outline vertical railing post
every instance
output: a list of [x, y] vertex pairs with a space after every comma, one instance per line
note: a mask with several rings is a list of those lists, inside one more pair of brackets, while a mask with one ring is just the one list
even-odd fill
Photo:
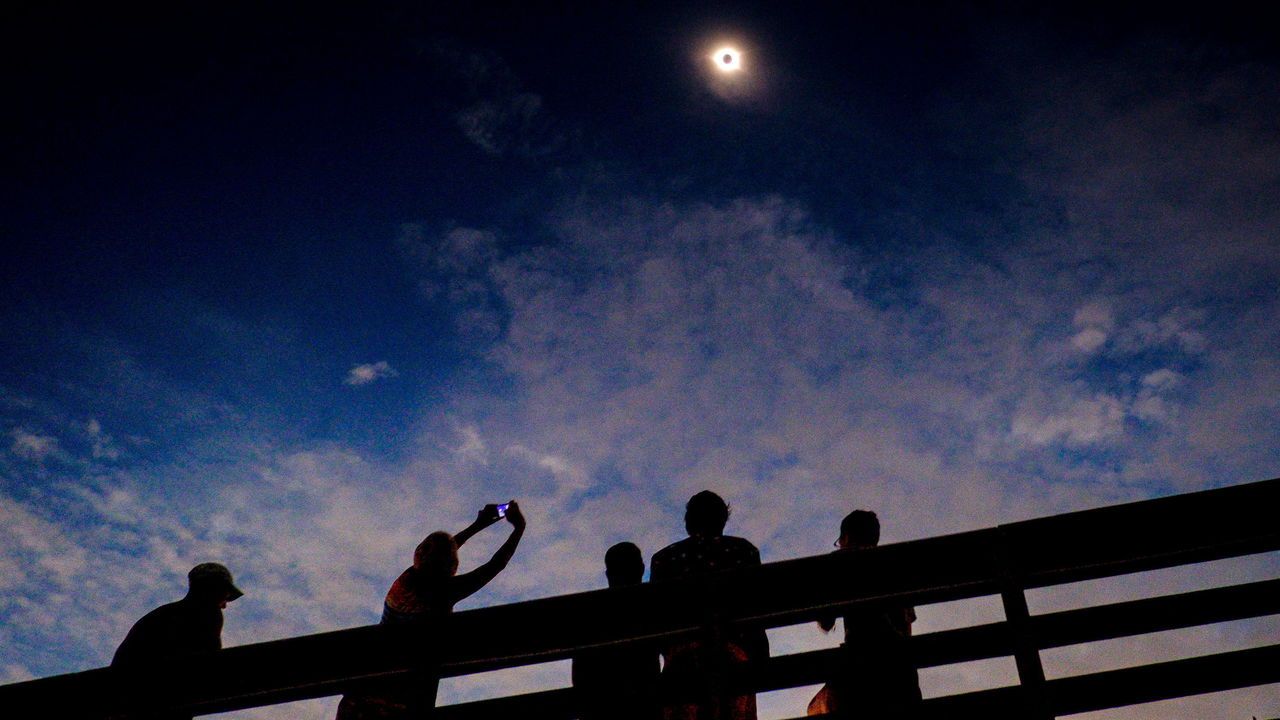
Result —
[[1001, 568], [1000, 593], [1006, 621], [1009, 631], [1023, 699], [1023, 713], [1027, 720], [1055, 720], [1050, 711], [1045, 686], [1046, 680], [1039, 652], [1039, 646], [1031, 626], [1031, 618], [1022, 581], [1012, 563], [1008, 536], [1002, 534], [997, 565]]
[[711, 709], [710, 716], [714, 720], [728, 717], [724, 703], [729, 668], [726, 643], [726, 629], [724, 623], [725, 599], [724, 586], [707, 578], [703, 591], [699, 593], [704, 603], [702, 610], [701, 631], [703, 670], [701, 696]]

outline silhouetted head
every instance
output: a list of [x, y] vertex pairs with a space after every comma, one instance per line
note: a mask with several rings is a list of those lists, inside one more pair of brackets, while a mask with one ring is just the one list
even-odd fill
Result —
[[859, 509], [848, 514], [841, 522], [841, 533], [836, 545], [842, 549], [862, 549], [874, 547], [878, 544], [880, 536], [880, 525], [875, 512]]
[[722, 534], [730, 514], [729, 506], [720, 496], [713, 492], [704, 490], [691, 497], [686, 506], [685, 521], [685, 527], [690, 536], [716, 537]]
[[610, 587], [636, 585], [642, 582], [645, 566], [640, 549], [634, 544], [630, 542], [620, 542], [609, 548], [605, 555], [606, 575]]
[[237, 599], [245, 594], [234, 583], [231, 573], [225, 566], [218, 563], [206, 562], [194, 566], [188, 573], [189, 584], [188, 597], [198, 602], [214, 605], [224, 609], [228, 603]]
[[457, 545], [452, 535], [443, 531], [436, 531], [428, 535], [415, 549], [413, 566], [417, 570], [432, 578], [450, 577], [456, 574], [458, 567]]

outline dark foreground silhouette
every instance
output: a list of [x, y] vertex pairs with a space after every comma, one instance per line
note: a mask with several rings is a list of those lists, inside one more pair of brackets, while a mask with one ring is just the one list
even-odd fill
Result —
[[[908, 644], [915, 615], [912, 606], [881, 606], [853, 608], [843, 616], [845, 642], [842, 646], [844, 658], [840, 674], [824, 686], [809, 704], [808, 715], [831, 713], [841, 718], [883, 718], [891, 720], [904, 720], [915, 716], [921, 700], [917, 671], [908, 653]], [[843, 519], [837, 544], [838, 552], [856, 552], [878, 546], [881, 526], [875, 513], [856, 509]], [[828, 632], [834, 628], [834, 617], [819, 619], [820, 628]]]
[[[768, 658], [768, 639], [762, 629], [747, 630], [713, 622], [699, 637], [666, 643], [660, 650], [665, 661], [659, 673], [659, 648], [641, 642], [584, 651], [573, 659], [572, 676], [585, 720], [756, 720], [756, 695], [729, 689], [731, 677], [747, 663]], [[410, 628], [439, 624], [451, 615], [454, 605], [484, 587], [509, 564], [523, 534], [525, 522], [517, 502], [482, 507], [473, 523], [456, 535], [433, 531], [414, 549], [413, 564], [402, 572], [386, 594], [380, 625]], [[852, 608], [843, 615], [842, 667], [810, 702], [807, 712], [851, 719], [868, 717], [904, 720], [915, 717], [921, 701], [917, 672], [907, 651], [915, 611], [910, 606], [877, 604]], [[183, 599], [157, 608], [136, 622], [114, 656], [112, 667], [141, 668], [173, 658], [221, 649], [222, 609], [242, 595], [225, 566], [205, 562], [189, 571], [190, 589]], [[694, 494], [685, 507], [686, 538], [657, 551], [652, 560], [651, 581], [676, 580], [761, 565], [760, 553], [748, 540], [723, 534], [731, 511], [722, 498], [711, 491]], [[431, 716], [438, 686], [438, 673], [429, 667], [414, 678], [343, 696], [336, 720], [398, 720]], [[458, 575], [458, 547], [505, 516], [513, 532], [488, 561], [471, 572]], [[610, 548], [604, 557], [609, 588], [631, 587], [643, 582], [644, 562], [639, 547], [625, 541]], [[881, 527], [875, 513], [858, 509], [844, 518], [836, 545], [839, 553], [863, 551], [878, 546]], [[147, 720], [190, 720], [190, 713], [147, 714]], [[664, 707], [658, 703], [660, 673], [663, 689], [680, 698]], [[817, 621], [825, 632], [834, 629], [835, 615]], [[124, 692], [146, 692], [128, 678], [122, 685]]]
[[[1280, 643], [1059, 678], [1044, 678], [1039, 653], [1044, 647], [1095, 642], [1265, 616], [1278, 611], [1280, 579], [1259, 580], [1040, 615], [1027, 612], [1027, 589], [1114, 577], [1280, 550], [1280, 533], [1272, 515], [1280, 500], [1280, 478], [1020, 521], [886, 547], [798, 559], [744, 571], [597, 594], [565, 596], [472, 611], [449, 617], [444, 636], [404, 632], [399, 639], [424, 644], [419, 653], [395, 640], [395, 628], [371, 634], [369, 627], [245, 646], [232, 652], [189, 656], [135, 670], [103, 668], [0, 686], [0, 707], [39, 709], [41, 717], [68, 718], [127, 712], [132, 708], [236, 710], [329, 695], [337, 684], [360, 683], [377, 674], [410, 672], [439, 645], [446, 652], [493, 668], [531, 665], [549, 655], [687, 634], [731, 616], [750, 627], [777, 627], [801, 616], [852, 615], [852, 609], [961, 601], [998, 594], [1007, 618], [997, 623], [946, 630], [906, 641], [913, 657], [927, 667], [952, 658], [1014, 658], [1019, 683], [985, 691], [956, 693], [922, 701], [920, 711], [962, 718], [1016, 714], [1062, 716], [1280, 682]], [[579, 694], [560, 689], [455, 706], [447, 714], [457, 718], [571, 716]], [[796, 681], [838, 683], [841, 650], [822, 650], [760, 664], [749, 672], [749, 687], [775, 687]], [[607, 607], [639, 616], [605, 618], [558, 638], [556, 627], [571, 627], [588, 612]], [[517, 638], [522, 654], [514, 658], [502, 628], [526, 628], [532, 631]], [[911, 626], [909, 613], [895, 623], [902, 636]], [[379, 645], [396, 656], [370, 656]]]
[[[243, 595], [226, 567], [217, 563], [200, 563], [188, 572], [189, 590], [183, 599], [157, 607], [135, 623], [115, 652], [111, 666], [128, 670], [143, 668], [186, 656], [216, 651], [221, 648], [222, 612], [226, 605]], [[148, 714], [148, 720], [190, 720], [193, 715], [181, 713]], [[143, 692], [126, 684], [122, 689], [128, 692]]]
[[[502, 571], [511, 559], [524, 532], [525, 520], [516, 501], [502, 506], [486, 505], [472, 524], [455, 535], [440, 531], [432, 532], [415, 549], [412, 566], [403, 571], [390, 588], [385, 598], [381, 624], [390, 626], [417, 627], [442, 620], [452, 613], [454, 605], [482, 588]], [[377, 692], [345, 695], [339, 703], [337, 720], [395, 720], [427, 717], [434, 707], [439, 677], [429, 670], [414, 681]], [[503, 514], [513, 528], [511, 535], [487, 562], [471, 571], [458, 576], [458, 548], [479, 531], [499, 521]]]
[[[667, 645], [663, 650], [664, 663], [663, 676], [670, 686], [683, 690], [697, 689], [699, 696], [695, 701], [668, 706], [663, 711], [665, 720], [754, 720], [757, 716], [755, 694], [732, 694], [724, 689], [727, 676], [734, 666], [768, 657], [768, 642], [764, 630], [741, 631], [731, 627], [715, 627], [704, 638]], [[656, 553], [651, 562], [650, 580], [655, 581], [692, 577], [727, 570], [759, 566], [761, 562], [758, 549], [745, 539], [722, 534], [730, 514], [729, 507], [719, 495], [709, 491], [703, 491], [694, 495], [686, 505], [685, 524], [689, 537], [666, 547]]]
[[[659, 655], [651, 645], [633, 645], [592, 650], [577, 656], [572, 661], [572, 682], [580, 697], [582, 720], [656, 720], [660, 715], [660, 709], [654, 700], [659, 672]], [[630, 587], [642, 583], [645, 566], [639, 547], [629, 542], [622, 542], [610, 547], [605, 556], [606, 576], [610, 588]]]

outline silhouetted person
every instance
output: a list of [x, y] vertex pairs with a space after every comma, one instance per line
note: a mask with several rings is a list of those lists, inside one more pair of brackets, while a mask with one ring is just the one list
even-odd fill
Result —
[[[842, 647], [846, 659], [839, 675], [826, 685], [810, 703], [809, 714], [832, 713], [842, 718], [875, 718], [902, 719], [915, 717], [921, 698], [917, 671], [909, 655], [908, 644], [916, 612], [909, 606], [872, 605], [850, 609], [843, 617], [845, 641]], [[843, 519], [836, 546], [839, 552], [855, 552], [877, 547], [880, 535], [880, 524], [874, 512], [856, 509]], [[825, 632], [834, 628], [834, 618], [821, 618], [818, 623]]]
[[[659, 671], [659, 655], [650, 644], [595, 649], [585, 652], [574, 658], [572, 665], [572, 683], [580, 694], [583, 720], [656, 720], [660, 711], [654, 699]], [[636, 586], [642, 582], [645, 567], [639, 547], [629, 542], [621, 542], [610, 547], [605, 556], [606, 576], [610, 588]]]
[[[732, 695], [715, 691], [723, 675], [731, 666], [768, 657], [768, 643], [764, 630], [740, 631], [730, 628], [717, 628], [718, 638], [684, 642], [668, 646], [663, 651], [665, 662], [663, 673], [675, 687], [710, 687], [709, 694], [694, 702], [664, 708], [664, 719], [669, 720], [754, 720], [756, 716], [755, 694]], [[694, 495], [686, 505], [685, 526], [690, 536], [655, 553], [651, 563], [650, 581], [658, 581], [688, 577], [761, 565], [759, 550], [747, 540], [722, 534], [731, 511], [725, 501], [712, 491], [703, 491]]]
[[[419, 627], [443, 620], [452, 613], [454, 605], [482, 588], [504, 569], [512, 557], [525, 529], [525, 521], [516, 502], [505, 504], [505, 518], [513, 527], [513, 532], [488, 562], [467, 573], [458, 576], [458, 548], [476, 533], [501, 519], [498, 505], [487, 505], [481, 509], [473, 523], [454, 536], [441, 530], [429, 534], [415, 549], [412, 566], [402, 572], [386, 594], [380, 625]], [[409, 683], [374, 692], [346, 695], [340, 702], [337, 713], [338, 720], [403, 719], [427, 717], [434, 706], [439, 677], [430, 672]]]
[[[180, 600], [160, 606], [144, 616], [134, 624], [114, 654], [111, 667], [131, 669], [150, 666], [161, 667], [166, 663], [188, 656], [216, 651], [221, 648], [221, 633], [223, 625], [223, 608], [244, 594], [235, 586], [231, 573], [221, 564], [209, 562], [196, 565], [188, 572], [189, 586], [187, 594]], [[153, 713], [135, 717], [169, 720], [191, 719], [190, 713]], [[133, 686], [127, 686], [128, 691], [134, 691]]]

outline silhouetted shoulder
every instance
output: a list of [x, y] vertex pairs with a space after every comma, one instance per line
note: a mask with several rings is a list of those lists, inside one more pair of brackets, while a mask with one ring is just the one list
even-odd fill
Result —
[[681, 554], [683, 550], [682, 546], [688, 540], [682, 540], [667, 546], [657, 551], [653, 556], [651, 560], [651, 564], [658, 564], [667, 562]]
[[205, 652], [218, 650], [221, 645], [222, 614], [219, 608], [202, 608], [181, 600], [160, 606], [148, 613], [135, 623], [113, 656], [112, 665], [116, 666], [192, 653]]
[[760, 565], [759, 551], [748, 540], [733, 536], [717, 536], [713, 537], [690, 537], [667, 546], [654, 555], [650, 571], [651, 580], [661, 580]]
[[723, 536], [721, 539], [726, 547], [725, 553], [739, 558], [745, 564], [760, 564], [760, 554], [758, 549], [749, 541], [743, 538], [734, 536]]

